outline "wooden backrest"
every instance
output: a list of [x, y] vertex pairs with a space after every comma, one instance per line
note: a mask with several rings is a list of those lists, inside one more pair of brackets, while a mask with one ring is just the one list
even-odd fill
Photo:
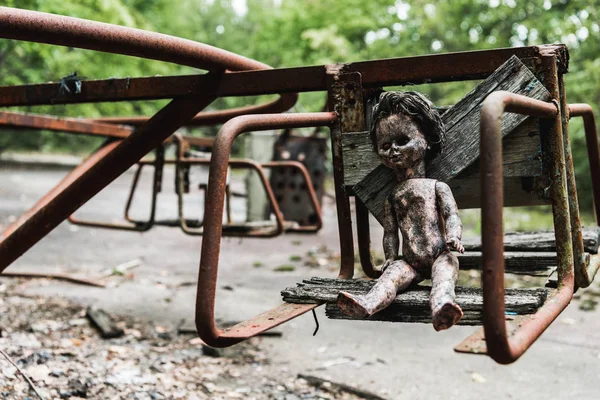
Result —
[[[442, 153], [427, 164], [427, 177], [446, 182], [450, 185], [460, 208], [478, 208], [480, 203], [479, 188], [479, 123], [482, 104], [486, 97], [494, 91], [503, 90], [546, 101], [550, 100], [551, 96], [544, 86], [517, 57], [513, 56], [486, 79], [479, 84], [460, 101], [441, 115], [447, 130], [446, 144]], [[503, 152], [505, 199], [505, 206], [548, 204], [543, 190], [549, 185], [544, 156], [545, 145], [541, 135], [538, 119], [505, 112], [503, 119]], [[342, 154], [344, 170], [344, 183], [369, 209], [378, 220], [382, 217], [383, 201], [396, 183], [393, 172], [381, 164], [372, 146], [368, 131], [342, 134]], [[371, 115], [366, 111], [367, 126]]]

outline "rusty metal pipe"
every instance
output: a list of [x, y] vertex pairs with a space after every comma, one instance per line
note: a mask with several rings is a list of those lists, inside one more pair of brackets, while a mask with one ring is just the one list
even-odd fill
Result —
[[[10, 112], [0, 111], [0, 126], [5, 126], [20, 129], [24, 128], [45, 130], [75, 134], [91, 135], [119, 139], [123, 139], [135, 132], [133, 127], [116, 124], [99, 122], [92, 119], [88, 119], [61, 117], [29, 113]], [[188, 136], [181, 137], [193, 146], [212, 147], [213, 138], [209, 138]], [[173, 138], [169, 138], [164, 142], [171, 142]], [[144, 122], [148, 122], [149, 118], [144, 117]]]
[[[201, 338], [210, 346], [221, 347], [234, 344], [244, 339], [227, 337], [225, 332], [217, 328], [214, 313], [219, 261], [226, 180], [231, 148], [235, 138], [244, 132], [261, 130], [318, 126], [328, 126], [335, 122], [337, 118], [336, 114], [332, 112], [323, 112], [319, 113], [283, 114], [270, 114], [251, 116], [242, 116], [232, 119], [223, 126], [216, 137], [213, 149], [210, 167], [207, 196], [205, 204], [204, 222], [205, 232], [202, 244], [196, 301], [196, 327]], [[283, 317], [280, 323], [285, 321], [287, 317]]]
[[[79, 178], [87, 171], [95, 165], [108, 154], [114, 150], [120, 143], [120, 141], [114, 141], [103, 146], [91, 155], [81, 164], [68, 173], [63, 179], [46, 194], [30, 209], [7, 227], [0, 235], [0, 248], [4, 239], [10, 236], [18, 228], [30, 219], [34, 215], [47, 207], [49, 203], [53, 200], [63, 191]], [[0, 271], [3, 269], [0, 266]]]
[[[237, 159], [229, 161], [228, 167], [235, 168], [244, 168], [254, 170], [258, 173], [260, 180], [267, 195], [268, 200], [276, 219], [275, 228], [267, 231], [260, 231], [249, 234], [245, 232], [224, 232], [222, 236], [265, 238], [269, 238], [277, 236], [284, 232], [284, 218], [275, 198], [275, 197], [261, 164], [249, 159]], [[178, 200], [179, 225], [183, 232], [190, 235], [205, 235], [205, 229], [195, 230], [190, 228], [187, 223], [183, 213], [183, 198], [182, 179], [179, 179], [179, 184], [177, 188]], [[181, 165], [211, 165], [211, 159], [191, 158], [183, 158], [175, 162], [177, 173], [179, 173]], [[206, 197], [209, 196], [207, 191]]]
[[42, 129], [61, 132], [86, 134], [122, 138], [129, 136], [134, 130], [130, 127], [73, 118], [58, 117], [25, 113], [9, 112], [0, 111], [0, 126], [5, 126], [15, 128], [21, 128]]
[[214, 98], [210, 96], [192, 96], [194, 97], [176, 99], [168, 104], [143, 126], [139, 128], [105, 155], [89, 165], [87, 169], [81, 170], [81, 174], [57, 193], [40, 207], [27, 214], [29, 218], [19, 220], [19, 224], [9, 227], [9, 234], [3, 233], [0, 239], [0, 272], [13, 262], [87, 201], [110, 183], [146, 154], [158, 146], [184, 123], [195, 115], [200, 110], [212, 102]]
[[590, 172], [592, 180], [592, 184], [594, 208], [597, 224], [600, 225], [600, 157], [597, 128], [595, 121], [595, 116], [593, 110], [589, 104], [568, 104], [569, 113], [569, 117], [582, 117], [583, 119], [588, 157], [590, 168]]
[[94, 50], [168, 62], [213, 71], [229, 70], [233, 71], [270, 69], [268, 65], [227, 51], [197, 42], [168, 35], [110, 24], [34, 11], [4, 7], [0, 7], [0, 37], [9, 39], [20, 40]]
[[[532, 62], [547, 53], [555, 53], [559, 55], [560, 67], [564, 72], [568, 67], [568, 54], [565, 45], [542, 45], [535, 46], [486, 50], [375, 60], [346, 64], [348, 70], [359, 72], [363, 78], [363, 86], [371, 88], [385, 86], [481, 79], [487, 77], [514, 54], [523, 61]], [[85, 81], [81, 93], [76, 96], [56, 98], [60, 85], [56, 83], [0, 87], [0, 106], [56, 104], [170, 98], [189, 95], [205, 94], [212, 77], [201, 75], [125, 78]], [[327, 75], [327, 65], [246, 71], [224, 74], [221, 82], [214, 94], [219, 97], [234, 96], [247, 96], [296, 92], [323, 91], [328, 90]], [[0, 29], [0, 37], [4, 34]]]
[[107, 229], [124, 230], [141, 232], [145, 232], [151, 229], [155, 223], [157, 196], [162, 180], [162, 175], [164, 163], [164, 149], [162, 145], [155, 149], [156, 156], [153, 163], [154, 169], [149, 217], [147, 221], [135, 221], [128, 218], [128, 212], [132, 202], [133, 198], [134, 189], [138, 182], [141, 172], [142, 165], [136, 170], [131, 190], [125, 208], [126, 222], [103, 222], [76, 218], [73, 213], [68, 217], [68, 221], [75, 225]]
[[371, 244], [369, 218], [369, 210], [361, 200], [357, 197], [355, 197], [355, 206], [357, 238], [358, 244], [360, 262], [364, 272], [369, 278], [376, 279], [381, 275], [381, 271], [375, 269], [373, 263], [371, 252]]
[[[482, 281], [484, 293], [484, 308], [483, 315], [485, 335], [489, 355], [496, 361], [503, 364], [511, 363], [518, 359], [570, 302], [573, 292], [574, 278], [572, 261], [568, 271], [560, 276], [558, 293], [550, 300], [529, 320], [524, 323], [512, 337], [508, 338], [505, 319], [504, 288], [504, 250], [502, 220], [503, 208], [502, 142], [501, 129], [502, 116], [505, 111], [545, 118], [554, 118], [559, 137], [561, 120], [557, 104], [544, 102], [504, 91], [497, 91], [488, 96], [484, 102], [481, 113], [481, 152], [482, 242]], [[565, 179], [553, 184], [562, 186], [566, 192]], [[558, 142], [556, 150], [562, 149], [562, 136]], [[567, 216], [564, 222], [568, 229], [569, 224], [567, 207]], [[562, 170], [564, 174], [564, 152]], [[570, 244], [570, 231], [568, 240]]]
[[[242, 71], [272, 69], [268, 65], [231, 52], [201, 43], [168, 35], [88, 20], [14, 8], [0, 7], [0, 37], [4, 38], [59, 45], [138, 57], [175, 63], [216, 72], [225, 71]], [[229, 119], [233, 116], [251, 113], [281, 112], [290, 109], [296, 102], [298, 97], [297, 93], [281, 94], [279, 99], [262, 105], [236, 109], [221, 113], [210, 113], [203, 117], [205, 121]], [[210, 82], [201, 85], [204, 89], [213, 88]], [[27, 101], [28, 105], [32, 105], [30, 92]], [[199, 95], [208, 95], [203, 89]], [[56, 93], [51, 100], [51, 104], [55, 102]], [[129, 83], [124, 91], [129, 92]], [[137, 123], [144, 123], [148, 118]], [[210, 80], [211, 76], [203, 76]], [[86, 91], [85, 84], [82, 92]]]
[[[287, 111], [295, 105], [298, 97], [297, 93], [282, 94], [277, 100], [262, 104], [242, 107], [219, 111], [210, 111], [199, 113], [184, 126], [190, 127], [209, 126], [224, 123], [233, 118], [238, 116], [255, 114], [278, 113]], [[105, 117], [88, 119], [90, 121], [108, 124], [116, 124], [138, 126], [147, 121], [149, 117], [129, 116], [131, 117]]]

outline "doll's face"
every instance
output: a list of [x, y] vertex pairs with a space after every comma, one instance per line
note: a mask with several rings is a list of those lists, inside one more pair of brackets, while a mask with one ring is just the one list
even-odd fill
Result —
[[376, 126], [377, 152], [383, 164], [392, 169], [407, 169], [415, 166], [424, 160], [427, 149], [427, 141], [424, 134], [416, 123], [410, 118], [403, 115], [392, 115], [379, 121]]

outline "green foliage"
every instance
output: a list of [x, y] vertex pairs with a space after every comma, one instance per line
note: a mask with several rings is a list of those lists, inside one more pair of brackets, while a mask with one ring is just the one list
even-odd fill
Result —
[[[570, 73], [566, 77], [569, 102], [587, 102], [600, 105], [600, 60], [596, 56], [600, 43], [599, 0], [540, 0], [525, 2], [513, 0], [459, 0], [446, 2], [387, 0], [315, 0], [293, 1], [271, 0], [234, 1], [214, 0], [4, 0], [7, 6], [60, 14], [160, 32], [209, 44], [264, 62], [274, 67], [286, 67], [457, 51], [563, 42], [569, 46], [571, 53]], [[161, 62], [42, 44], [0, 40], [0, 85], [10, 85], [56, 81], [76, 70], [80, 76], [96, 79], [114, 77], [165, 75], [197, 73], [195, 69]], [[143, 102], [62, 106], [24, 107], [20, 110], [74, 116], [129, 115], [151, 115], [166, 102]], [[97, 144], [89, 138], [76, 137], [66, 140], [53, 133], [32, 140], [32, 134], [8, 134], [0, 136], [0, 150], [5, 146], [44, 149], [67, 147], [83, 149]], [[582, 125], [573, 123], [571, 134], [582, 208], [590, 210], [589, 169], [587, 163]], [[454, 104], [474, 85], [468, 82], [419, 86], [437, 104]], [[302, 94], [296, 109], [302, 111], [317, 111], [323, 106], [323, 93]], [[270, 97], [218, 99], [211, 108], [227, 108], [264, 101]], [[203, 134], [214, 134], [214, 129], [207, 129]]]

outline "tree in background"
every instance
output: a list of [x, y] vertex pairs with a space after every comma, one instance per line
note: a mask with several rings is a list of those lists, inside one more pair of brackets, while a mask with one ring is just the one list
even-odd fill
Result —
[[[302, 1], [264, 0], [179, 0], [7, 0], [8, 6], [73, 16], [165, 33], [213, 45], [266, 63], [274, 67], [286, 67], [469, 50], [553, 43], [567, 43], [571, 53], [570, 73], [566, 75], [569, 102], [588, 102], [595, 106], [600, 103], [600, 60], [596, 55], [600, 39], [598, 0], [541, 0], [526, 2], [511, 0], [457, 0], [452, 2], [375, 0], [361, 1], [306, 0]], [[97, 79], [113, 77], [187, 74], [200, 72], [192, 68], [154, 61], [49, 45], [0, 40], [0, 84], [7, 85], [56, 81], [76, 70], [80, 76]], [[164, 101], [33, 107], [21, 107], [25, 111], [75, 116], [129, 115], [150, 115], [164, 105]], [[0, 148], [7, 145], [50, 150], [55, 148], [86, 149], [97, 143], [97, 139], [46, 133], [41, 135], [0, 135]], [[582, 208], [590, 209], [590, 181], [581, 122], [573, 122], [570, 129]], [[417, 88], [427, 93], [436, 104], [452, 104], [466, 94], [474, 83], [458, 82]], [[297, 110], [316, 111], [322, 107], [325, 97], [320, 92], [301, 95]], [[210, 107], [225, 108], [265, 101], [267, 97], [219, 99]]]

